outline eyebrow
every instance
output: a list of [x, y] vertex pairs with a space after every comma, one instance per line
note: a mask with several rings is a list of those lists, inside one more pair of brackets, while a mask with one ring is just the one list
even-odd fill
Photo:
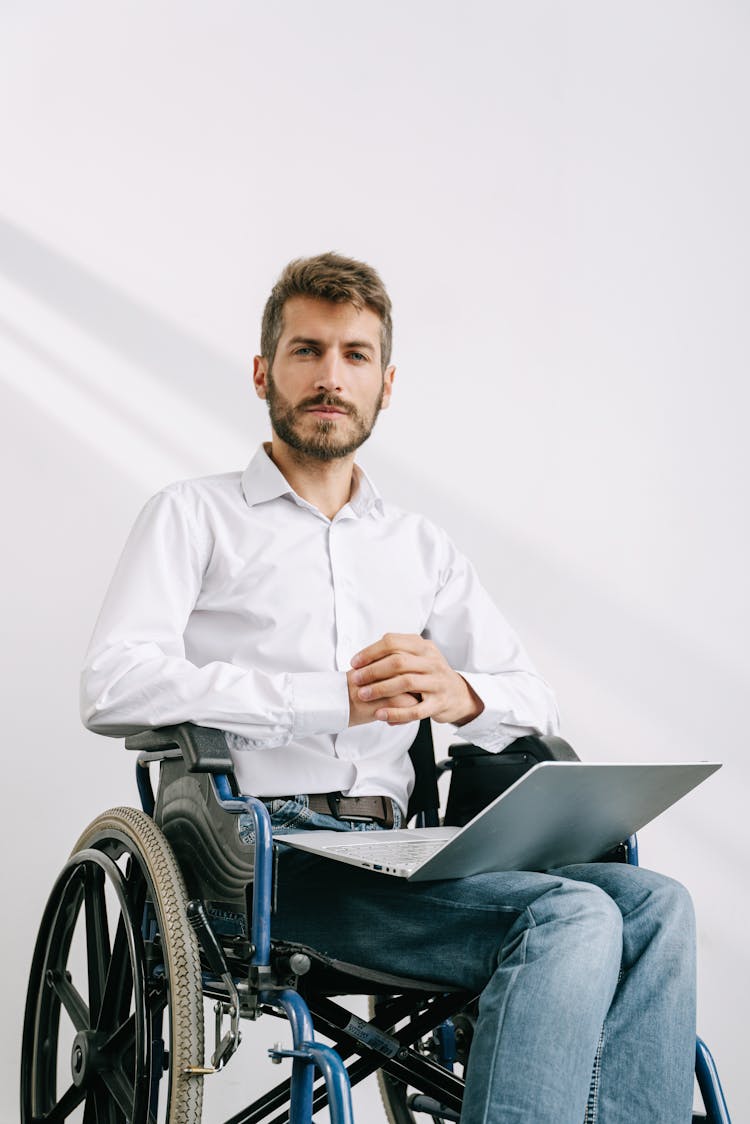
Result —
[[[302, 344], [303, 345], [324, 346], [320, 339], [298, 336], [294, 336], [288, 341], [287, 346]], [[362, 350], [366, 349], [374, 353], [375, 348], [371, 342], [364, 340], [351, 340], [345, 342], [343, 346], [348, 349], [355, 348]]]

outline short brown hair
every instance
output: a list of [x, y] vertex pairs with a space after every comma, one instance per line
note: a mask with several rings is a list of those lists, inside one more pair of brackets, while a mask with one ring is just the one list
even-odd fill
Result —
[[261, 333], [261, 354], [272, 364], [283, 327], [283, 306], [292, 296], [307, 296], [337, 303], [351, 303], [359, 310], [366, 307], [375, 312], [381, 319], [381, 364], [384, 371], [390, 361], [392, 342], [391, 302], [384, 285], [377, 272], [366, 263], [339, 255], [332, 251], [312, 257], [295, 259], [287, 265], [274, 286], [263, 313]]

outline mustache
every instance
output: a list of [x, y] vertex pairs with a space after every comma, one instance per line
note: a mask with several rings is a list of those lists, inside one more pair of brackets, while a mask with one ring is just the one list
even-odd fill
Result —
[[334, 395], [324, 393], [304, 400], [297, 405], [296, 410], [304, 410], [319, 407], [328, 407], [338, 409], [348, 414], [356, 413], [352, 406]]

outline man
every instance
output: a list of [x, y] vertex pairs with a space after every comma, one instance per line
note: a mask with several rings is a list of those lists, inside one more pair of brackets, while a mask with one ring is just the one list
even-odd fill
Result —
[[[272, 434], [245, 471], [169, 486], [146, 505], [131, 534], [96, 627], [83, 677], [83, 719], [90, 729], [113, 735], [184, 721], [225, 729], [241, 788], [266, 798], [275, 828], [369, 830], [400, 826], [413, 777], [407, 751], [421, 717], [459, 726], [463, 737], [496, 752], [525, 732], [554, 733], [558, 722], [552, 695], [466, 561], [434, 524], [384, 503], [354, 457], [393, 395], [390, 301], [378, 275], [366, 264], [326, 254], [287, 265], [266, 305], [253, 385], [269, 407]], [[670, 1124], [690, 1121], [694, 1046], [694, 942], [691, 903], [682, 886], [650, 872], [617, 864], [589, 864], [543, 874], [510, 871], [450, 881], [414, 884], [342, 866], [295, 852], [284, 854], [275, 935], [303, 941], [351, 962], [482, 990], [462, 1118], [464, 1124], [506, 1122]]]

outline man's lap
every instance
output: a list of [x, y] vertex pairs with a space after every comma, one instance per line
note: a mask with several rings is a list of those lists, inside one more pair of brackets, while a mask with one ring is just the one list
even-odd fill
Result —
[[280, 857], [278, 910], [273, 925], [276, 936], [305, 943], [335, 957], [376, 969], [435, 979], [469, 988], [482, 989], [497, 966], [499, 950], [523, 913], [530, 910], [530, 923], [534, 925], [534, 912], [545, 917], [568, 910], [582, 915], [591, 906], [602, 914], [615, 903], [625, 916], [669, 880], [644, 869], [611, 863], [579, 865], [547, 873], [525, 872], [495, 872], [456, 880], [416, 882], [364, 870], [300, 852], [285, 852]]
[[[415, 883], [280, 846], [278, 907], [272, 923], [274, 937], [299, 941], [339, 959], [375, 969], [435, 980], [477, 990], [483, 988], [497, 967], [500, 951], [521, 927], [559, 918], [590, 926], [591, 934], [637, 912], [655, 892], [667, 911], [684, 890], [671, 880], [648, 870], [619, 863], [578, 864], [547, 872], [493, 872], [460, 879]], [[308, 809], [306, 797], [268, 802], [274, 831], [329, 829], [348, 830], [379, 830], [376, 824], [352, 824]], [[251, 842], [251, 817], [240, 816], [239, 831], [245, 842]]]

